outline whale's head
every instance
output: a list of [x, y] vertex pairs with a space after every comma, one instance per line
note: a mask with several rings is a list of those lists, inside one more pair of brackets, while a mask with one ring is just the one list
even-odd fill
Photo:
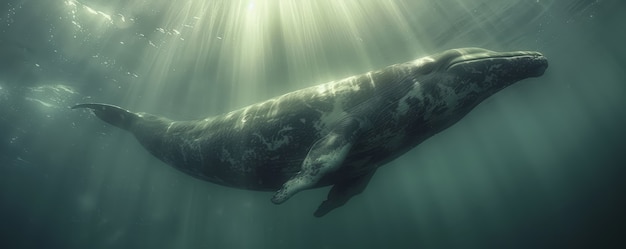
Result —
[[444, 106], [437, 107], [446, 115], [441, 115], [441, 122], [454, 123], [482, 101], [506, 87], [525, 78], [542, 76], [548, 65], [547, 59], [541, 53], [529, 51], [497, 52], [479, 48], [463, 48], [449, 50], [441, 53], [420, 59], [417, 72], [421, 75], [416, 78], [421, 84], [425, 95], [430, 95], [437, 99], [445, 100]]
[[520, 80], [531, 77], [542, 76], [548, 65], [547, 59], [540, 52], [526, 51], [504, 52], [496, 52], [479, 48], [463, 48], [457, 49], [449, 50], [435, 56], [434, 60], [440, 63], [439, 73], [451, 75], [454, 80], [446, 82], [459, 90], [470, 88], [474, 88], [474, 90], [494, 93]]

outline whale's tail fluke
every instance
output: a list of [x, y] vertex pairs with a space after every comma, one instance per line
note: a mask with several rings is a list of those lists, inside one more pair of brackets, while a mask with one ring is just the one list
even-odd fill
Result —
[[121, 108], [117, 106], [107, 104], [95, 103], [87, 103], [83, 104], [79, 104], [70, 108], [74, 109], [83, 108], [87, 108], [91, 109], [96, 116], [102, 120], [108, 123], [118, 127], [126, 130], [130, 130], [131, 126], [138, 120], [140, 119], [140, 116], [127, 110]]

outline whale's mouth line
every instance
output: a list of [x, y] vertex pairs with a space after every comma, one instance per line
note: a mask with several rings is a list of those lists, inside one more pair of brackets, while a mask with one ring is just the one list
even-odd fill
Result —
[[464, 55], [452, 60], [447, 67], [446, 70], [448, 70], [456, 66], [469, 63], [499, 59], [519, 59], [526, 58], [532, 60], [542, 61], [547, 59], [540, 53], [536, 52], [514, 52], [510, 53], [495, 55]]

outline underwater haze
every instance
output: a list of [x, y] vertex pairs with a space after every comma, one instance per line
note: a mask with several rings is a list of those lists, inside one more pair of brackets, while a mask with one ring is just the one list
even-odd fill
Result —
[[[0, 248], [486, 248], [616, 248], [625, 246], [626, 111], [626, 2], [619, 0], [393, 0], [383, 1], [249, 0], [245, 1], [165, 0], [6, 0], [0, 3]], [[193, 120], [227, 112], [289, 92], [459, 47], [479, 47], [497, 51], [533, 50], [543, 53], [551, 63], [543, 76], [520, 81], [486, 100], [456, 124], [424, 142], [397, 159], [379, 168], [364, 192], [324, 217], [316, 218], [312, 213], [326, 197], [329, 187], [304, 191], [279, 206], [270, 202], [273, 193], [228, 188], [192, 178], [151, 156], [129, 133], [100, 121], [90, 111], [69, 109], [77, 103], [100, 102], [179, 120]]]

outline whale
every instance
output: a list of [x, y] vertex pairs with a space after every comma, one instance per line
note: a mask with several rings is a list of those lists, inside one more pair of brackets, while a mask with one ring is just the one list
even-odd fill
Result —
[[312, 86], [220, 115], [194, 120], [178, 121], [147, 113], [129, 111], [117, 106], [101, 103], [85, 103], [74, 105], [72, 109], [87, 108], [103, 121], [132, 133], [143, 147], [156, 158], [193, 177], [220, 185], [242, 189], [274, 192], [270, 202], [281, 204], [303, 190], [331, 186], [326, 199], [315, 209], [314, 216], [320, 217], [345, 204], [353, 197], [363, 192], [378, 168], [401, 156], [427, 139], [456, 123], [480, 103], [497, 92], [521, 80], [543, 75], [548, 66], [547, 58], [539, 52], [529, 51], [496, 52], [480, 48], [457, 48], [339, 80]]

